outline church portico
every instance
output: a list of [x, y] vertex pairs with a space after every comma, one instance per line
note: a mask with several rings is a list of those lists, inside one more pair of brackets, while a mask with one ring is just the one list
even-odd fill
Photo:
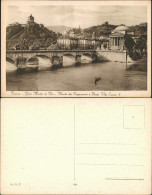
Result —
[[120, 34], [113, 34], [115, 35], [111, 35], [110, 38], [110, 48], [112, 49], [123, 50], [125, 48], [124, 43], [124, 36]]
[[109, 45], [111, 50], [125, 50], [125, 35], [129, 34], [130, 36], [134, 36], [134, 31], [133, 31], [128, 27], [122, 24], [122, 25], [119, 26], [112, 31], [110, 37]]

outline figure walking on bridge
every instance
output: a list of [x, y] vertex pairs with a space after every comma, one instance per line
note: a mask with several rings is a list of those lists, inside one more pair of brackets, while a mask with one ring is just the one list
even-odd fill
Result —
[[95, 87], [97, 83], [97, 82], [101, 80], [101, 77], [95, 77]]

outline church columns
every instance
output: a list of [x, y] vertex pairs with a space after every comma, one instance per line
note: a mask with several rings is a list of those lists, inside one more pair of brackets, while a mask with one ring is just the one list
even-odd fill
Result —
[[115, 46], [117, 46], [117, 37], [115, 37]]
[[113, 37], [113, 46], [119, 46], [119, 37]]
[[117, 35], [116, 37], [116, 35], [111, 37], [110, 38], [110, 43], [109, 41], [111, 49], [116, 50], [123, 49], [124, 45], [124, 37], [122, 36]]

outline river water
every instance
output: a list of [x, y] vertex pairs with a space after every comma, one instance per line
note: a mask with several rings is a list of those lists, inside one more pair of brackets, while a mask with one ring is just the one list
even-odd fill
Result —
[[[17, 73], [16, 68], [13, 64], [7, 62], [6, 87], [7, 91], [57, 91], [101, 91], [115, 91], [136, 90], [147, 90], [147, 74], [146, 72], [131, 70], [127, 70], [126, 63], [112, 62], [91, 63], [88, 58], [82, 59], [83, 64], [82, 62], [81, 66], [75, 66], [73, 59], [64, 58], [63, 67], [55, 70], [51, 70], [51, 62], [47, 59], [39, 59], [39, 69], [37, 72]], [[97, 82], [97, 84], [95, 87], [95, 77], [101, 77], [101, 80]]]

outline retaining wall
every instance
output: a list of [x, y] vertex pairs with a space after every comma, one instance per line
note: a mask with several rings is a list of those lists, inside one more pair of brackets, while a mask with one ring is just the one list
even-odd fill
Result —
[[[126, 52], [127, 51], [113, 51], [107, 50], [109, 51], [100, 50], [95, 51], [97, 52], [98, 60], [105, 61], [120, 62], [126, 62], [127, 59], [127, 63], [128, 62], [133, 62], [129, 56]], [[126, 57], [127, 54], [127, 58]]]

